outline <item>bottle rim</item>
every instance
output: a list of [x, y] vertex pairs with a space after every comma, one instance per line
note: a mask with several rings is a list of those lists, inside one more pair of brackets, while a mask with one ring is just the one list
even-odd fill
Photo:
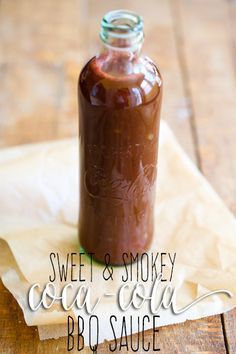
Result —
[[[111, 11], [105, 14], [101, 22], [100, 38], [105, 45], [109, 47], [115, 48], [119, 50], [131, 49], [131, 48], [137, 47], [142, 44], [144, 38], [143, 29], [143, 18], [134, 12], [129, 10], [117, 10]], [[121, 39], [126, 41], [126, 46], [118, 46], [111, 44], [111, 40], [115, 41], [117, 39]]]

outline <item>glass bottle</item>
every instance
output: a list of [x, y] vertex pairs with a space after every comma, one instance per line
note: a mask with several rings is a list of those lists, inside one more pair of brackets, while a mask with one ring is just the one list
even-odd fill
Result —
[[94, 258], [103, 263], [107, 253], [111, 264], [119, 265], [130, 260], [130, 254], [142, 253], [147, 251], [152, 241], [154, 224], [154, 209], [160, 113], [162, 94], [162, 80], [158, 69], [150, 59], [140, 54], [143, 41], [143, 22], [141, 17], [132, 12], [124, 10], [118, 10], [107, 13], [102, 20], [101, 25], [100, 37], [103, 43], [103, 50], [86, 64], [80, 74], [78, 86], [79, 114], [80, 168], [80, 195], [79, 234], [80, 244], [87, 253], [94, 253]]

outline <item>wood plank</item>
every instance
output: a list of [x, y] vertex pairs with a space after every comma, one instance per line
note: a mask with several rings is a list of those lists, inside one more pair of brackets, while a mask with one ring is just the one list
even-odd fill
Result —
[[236, 76], [236, 20], [235, 22], [236, 16], [236, 0], [226, 0], [228, 5], [229, 23], [229, 34], [231, 45], [232, 52], [232, 56], [235, 74]]
[[229, 354], [233, 354], [236, 353], [236, 309], [233, 310], [226, 313], [222, 316], [222, 320], [225, 334], [227, 351]]
[[[183, 25], [182, 32], [182, 49], [185, 55], [189, 90], [191, 92], [195, 123], [195, 127], [198, 140], [201, 165], [202, 171], [232, 211], [236, 213], [236, 186], [235, 182], [236, 170], [235, 147], [236, 127], [235, 123], [236, 109], [235, 91], [236, 87], [234, 62], [236, 57], [231, 55], [235, 53], [231, 46], [231, 39], [235, 44], [235, 37], [231, 38], [232, 28], [235, 24], [236, 13], [235, 8], [235, 3], [221, 0], [213, 1], [180, 0], [175, 10], [178, 14]], [[228, 353], [236, 353], [236, 309], [222, 316], [222, 321]], [[232, 18], [230, 28], [229, 14]]]
[[[0, 303], [1, 313], [1, 324], [0, 339], [1, 347], [5, 349], [0, 353], [9, 354], [15, 353], [24, 354], [31, 354], [65, 353], [67, 345], [67, 337], [52, 340], [39, 341], [36, 327], [29, 327], [24, 324], [24, 320], [22, 312], [10, 293], [4, 287], [0, 281]], [[160, 328], [157, 337], [157, 346], [161, 349], [160, 353], [167, 354], [201, 354], [225, 354], [224, 344], [222, 339], [223, 335], [221, 331], [221, 325], [219, 317], [214, 316], [196, 321], [189, 321], [186, 323]], [[113, 343], [106, 342], [98, 346], [98, 353], [109, 354], [109, 344]], [[152, 331], [145, 332], [145, 346], [148, 342], [152, 343]], [[133, 353], [130, 349], [130, 336], [128, 340], [129, 346], [129, 350], [124, 349], [118, 352], [125, 353]], [[91, 349], [87, 348], [82, 351], [85, 354], [91, 353]], [[142, 343], [140, 340], [140, 349], [137, 353], [144, 353], [141, 347]], [[137, 346], [137, 335], [134, 339], [133, 345]], [[76, 353], [78, 349], [74, 348], [70, 353]]]
[[[56, 340], [52, 340], [40, 341], [38, 337], [38, 331], [36, 326], [28, 327], [25, 323], [22, 311], [20, 310], [19, 306], [8, 290], [5, 288], [0, 279], [0, 298], [1, 320], [0, 343], [1, 345], [0, 350], [1, 354], [32, 354], [65, 353], [67, 345], [66, 338], [60, 338]], [[71, 353], [78, 353], [77, 350], [72, 350]]]
[[[37, 327], [26, 327], [22, 312], [19, 308], [19, 306], [7, 289], [5, 288], [0, 279], [0, 294], [1, 324], [0, 337], [1, 349], [1, 353], [7, 354], [18, 353], [27, 353], [30, 346], [34, 350], [37, 340]], [[19, 346], [26, 350], [24, 351], [18, 350]]]
[[[107, 1], [99, 2], [95, 1], [83, 2], [80, 16], [83, 26], [79, 31], [81, 44], [76, 49], [75, 37], [77, 33], [78, 14], [73, 1], [68, 1], [64, 7], [62, 2], [41, 2], [39, 14], [33, 15], [31, 24], [29, 19], [33, 5], [28, 1], [22, 0], [13, 5], [10, 1], [5, 0], [1, 19], [10, 17], [10, 25], [13, 35], [4, 39], [4, 50], [6, 57], [2, 67], [7, 78], [13, 72], [16, 80], [14, 84], [7, 82], [3, 88], [7, 88], [9, 104], [14, 108], [13, 119], [10, 111], [6, 113], [3, 130], [0, 126], [0, 137], [2, 137], [2, 145], [49, 139], [56, 137], [69, 136], [76, 131], [75, 122], [77, 118], [77, 103], [73, 95], [77, 72], [82, 62], [81, 58], [88, 55], [84, 48], [85, 39], [90, 38], [89, 42], [97, 35], [98, 31], [94, 29], [98, 24], [103, 13], [117, 6], [115, 1]], [[146, 19], [146, 52], [160, 64], [165, 83], [165, 91], [163, 115], [170, 124], [184, 147], [194, 160], [194, 150], [191, 134], [191, 110], [182, 81], [181, 63], [177, 53], [173, 27], [167, 1], [158, 1], [151, 0], [147, 7], [145, 3], [134, 1], [120, 1], [120, 6], [131, 8], [143, 14]], [[191, 351], [195, 353], [225, 353], [219, 317], [194, 322], [162, 328], [160, 337], [163, 353], [187, 353]], [[35, 328], [24, 326], [21, 312], [9, 293], [6, 304], [14, 308], [14, 315], [22, 321], [18, 326], [14, 321], [15, 332], [4, 330], [5, 347], [12, 345], [15, 351], [18, 344], [20, 353], [31, 353], [65, 352], [66, 338], [56, 341], [52, 340], [40, 342], [34, 332]], [[33, 66], [32, 72], [42, 73], [44, 84], [51, 88], [51, 96], [58, 92], [55, 104], [51, 102], [38, 112], [39, 107], [36, 103], [41, 92], [37, 93], [35, 98], [28, 88], [27, 98], [36, 105], [30, 111], [29, 116], [22, 120], [19, 111], [19, 104], [23, 96], [18, 97], [19, 88], [24, 81], [24, 76], [19, 78], [19, 67], [14, 63], [20, 61], [28, 60]], [[15, 44], [13, 36], [19, 30], [24, 42]], [[89, 18], [90, 26], [86, 36], [81, 34], [86, 27], [84, 22]], [[30, 48], [32, 36], [35, 40], [35, 48]], [[11, 322], [11, 313], [7, 312], [7, 321]], [[194, 347], [187, 347], [189, 351], [183, 351], [186, 343]], [[69, 58], [64, 58], [64, 52], [70, 52]], [[27, 79], [29, 88], [32, 83], [31, 77]], [[23, 72], [28, 76], [28, 67]], [[76, 50], [83, 55], [77, 57]], [[4, 66], [7, 62], [8, 68], [6, 72]], [[60, 64], [54, 68], [55, 61]], [[53, 11], [59, 5], [59, 10]], [[151, 335], [148, 331], [146, 338]], [[9, 311], [6, 306], [4, 311]], [[93, 46], [89, 49], [93, 52]]]
[[196, 128], [199, 144], [199, 152], [201, 156], [201, 167], [203, 172], [216, 190], [222, 197], [231, 210], [236, 211], [236, 187], [235, 180], [236, 172], [235, 143], [236, 132], [235, 119], [236, 109], [235, 90], [236, 86], [227, 24], [229, 23], [227, 8], [227, 3], [222, 0], [184, 0], [179, 2], [179, 10], [183, 27], [183, 49], [186, 59], [187, 70], [189, 78], [189, 89], [191, 93]]
[[85, 23], [87, 19], [85, 11], [85, 0], [72, 0], [65, 3], [61, 1], [42, 1], [35, 11], [35, 2], [28, 0], [22, 0], [15, 2], [4, 0], [1, 2], [0, 19], [1, 26], [0, 30], [2, 55], [0, 61], [1, 78], [0, 83], [0, 98], [3, 102], [1, 106], [0, 139], [0, 146], [33, 142], [77, 135], [77, 129], [78, 111], [76, 94], [78, 73], [84, 61], [85, 37], [86, 28]]
[[[201, 319], [196, 321], [187, 321], [186, 323], [170, 326], [160, 328], [156, 338], [157, 338], [156, 345], [160, 349], [160, 353], [167, 354], [205, 354], [222, 354], [226, 353], [224, 344], [224, 340], [221, 328], [221, 323], [219, 315], [205, 319]], [[150, 330], [145, 333], [145, 346], [149, 341], [152, 349], [153, 338], [153, 334]], [[107, 342], [99, 346], [98, 352], [106, 354], [110, 353]], [[128, 342], [129, 344], [129, 350], [125, 349], [120, 351], [122, 353], [134, 353], [130, 349], [130, 345], [131, 341], [129, 336]], [[146, 353], [142, 348], [142, 341], [140, 341], [140, 348], [138, 353]], [[137, 336], [135, 341], [134, 339], [134, 348], [137, 344]], [[150, 352], [153, 352], [151, 348]]]
[[[224, 314], [222, 319], [226, 336], [226, 342], [229, 354], [233, 354], [236, 353], [236, 309], [233, 310]], [[234, 76], [236, 79], [236, 1], [234, 0], [227, 0], [228, 5], [229, 27], [229, 37], [231, 44], [232, 62], [234, 66]], [[236, 209], [234, 205], [233, 207], [231, 207], [233, 212], [235, 213]]]
[[[0, 147], [28, 143], [77, 135], [77, 101], [75, 93], [77, 89], [77, 79], [79, 71], [84, 61], [86, 23], [86, 0], [72, 0], [65, 2], [54, 0], [50, 1], [42, 0], [39, 5], [29, 0], [22, 0], [15, 2], [1, 0], [0, 13], [0, 34], [1, 38], [0, 73], [1, 77], [0, 84]], [[5, 288], [0, 280], [0, 296], [1, 328], [0, 333], [1, 353], [7, 354], [18, 353], [27, 354], [44, 353], [65, 353], [66, 339], [39, 341], [37, 327], [28, 327], [25, 323], [21, 309], [12, 296]]]

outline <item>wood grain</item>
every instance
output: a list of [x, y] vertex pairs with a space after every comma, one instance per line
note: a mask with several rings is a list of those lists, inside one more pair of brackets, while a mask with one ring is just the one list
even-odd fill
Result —
[[194, 111], [196, 132], [198, 137], [199, 149], [199, 153], [201, 157], [201, 167], [202, 171], [226, 203], [232, 210], [236, 211], [236, 186], [235, 182], [236, 168], [235, 149], [236, 125], [235, 117], [236, 111], [236, 107], [235, 92], [236, 86], [229, 35], [227, 3], [222, 0], [179, 0], [179, 7], [180, 19], [183, 29], [183, 49], [186, 60], [189, 91], [191, 92], [193, 112]]
[[229, 312], [228, 312], [223, 315], [222, 316], [222, 321], [224, 328], [224, 330], [227, 353], [232, 354], [236, 353], [236, 310], [234, 310]]
[[[229, 354], [236, 353], [236, 309], [226, 313], [222, 316], [222, 322], [224, 327], [226, 340], [226, 347]], [[228, 7], [229, 27], [229, 37], [231, 49], [231, 55], [232, 63], [234, 67], [234, 77], [236, 80], [236, 20], [235, 22], [236, 16], [236, 0], [228, 0], [227, 3]], [[236, 209], [233, 205], [232, 210], [235, 214]], [[231, 177], [234, 178], [234, 176]]]
[[[235, 36], [232, 32], [236, 15], [234, 2], [229, 5], [226, 0], [151, 0], [147, 2], [132, 0], [107, 1], [88, 0], [50, 1], [42, 0], [39, 6], [35, 1], [25, 0], [14, 1], [1, 0], [0, 17], [1, 50], [0, 63], [0, 98], [2, 103], [0, 107], [0, 147], [59, 138], [77, 135], [77, 107], [76, 90], [78, 73], [83, 64], [96, 50], [100, 19], [105, 12], [113, 8], [128, 8], [142, 14], [145, 20], [146, 38], [144, 50], [160, 67], [164, 80], [164, 100], [162, 117], [170, 124], [181, 144], [207, 177], [232, 210], [236, 211], [236, 162], [234, 158], [235, 144], [235, 118], [236, 110], [235, 87], [235, 71], [233, 59]], [[222, 317], [216, 316], [182, 324], [160, 328], [159, 336], [161, 353], [212, 354], [235, 353], [236, 333], [235, 311], [227, 314]], [[1, 315], [0, 346], [0, 353], [66, 353], [66, 339], [39, 341], [36, 327], [26, 327], [20, 308], [7, 290], [0, 283], [0, 311]], [[98, 353], [108, 353], [107, 342], [99, 346]], [[152, 335], [149, 330], [145, 335], [145, 341], [150, 340]], [[231, 17], [231, 26], [227, 25]], [[92, 352], [84, 349], [84, 353]]]
[[[36, 327], [29, 327], [25, 325], [23, 315], [19, 308], [18, 304], [0, 282], [0, 294], [1, 292], [0, 303], [1, 312], [0, 351], [1, 354], [30, 354], [67, 353], [67, 338], [60, 338], [56, 340], [52, 340], [39, 341]], [[223, 338], [223, 334], [221, 330], [221, 324], [219, 315], [195, 321], [187, 321], [186, 323], [160, 328], [157, 337], [157, 346], [161, 349], [160, 353], [167, 354], [226, 354]], [[111, 353], [108, 346], [109, 342], [99, 345], [97, 352], [104, 354]], [[152, 344], [152, 331], [145, 332], [145, 346], [149, 340]], [[125, 353], [134, 353], [130, 350], [125, 349], [118, 352]], [[85, 354], [91, 353], [91, 349], [85, 349], [81, 352]], [[140, 349], [138, 353], [145, 353], [141, 347], [142, 343], [140, 341]], [[137, 336], [135, 335], [133, 345], [136, 345]], [[76, 348], [70, 353], [77, 353]], [[130, 337], [128, 341], [130, 347]]]
[[[182, 29], [182, 37], [178, 46], [182, 46], [183, 56], [185, 58], [187, 87], [190, 93], [194, 115], [194, 127], [196, 131], [201, 170], [222, 197], [232, 212], [236, 213], [236, 186], [235, 181], [236, 169], [235, 148], [236, 126], [235, 118], [236, 114], [236, 105], [235, 94], [236, 86], [234, 61], [231, 55], [236, 53], [232, 50], [232, 44], [235, 40], [232, 28], [236, 23], [232, 19], [236, 15], [235, 4], [220, 0], [214, 1], [179, 0], [175, 3]], [[235, 353], [236, 339], [236, 310], [223, 315], [222, 321], [227, 349], [228, 353]], [[230, 26], [230, 15], [232, 17]]]
[[77, 135], [77, 101], [75, 93], [77, 89], [77, 80], [78, 74], [84, 60], [85, 32], [84, 2], [73, 0], [67, 2], [59, 1], [42, 1], [35, 10], [36, 2], [28, 0], [13, 1], [1, 0], [0, 18], [1, 26], [0, 30], [2, 54], [0, 64], [1, 72], [0, 89], [4, 103], [1, 107], [0, 138], [0, 146], [13, 145]]

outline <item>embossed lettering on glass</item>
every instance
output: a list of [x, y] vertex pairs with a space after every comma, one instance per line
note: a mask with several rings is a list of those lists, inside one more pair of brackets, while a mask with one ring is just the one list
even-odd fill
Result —
[[84, 67], [81, 72], [78, 85], [79, 115], [80, 167], [80, 194], [79, 235], [80, 243], [86, 252], [95, 254], [94, 258], [103, 263], [106, 252], [110, 254], [112, 264], [122, 264], [122, 254], [127, 254], [147, 251], [153, 238], [155, 188], [157, 165], [158, 142], [162, 91], [162, 80], [159, 72], [152, 60], [140, 54], [144, 37], [143, 32], [143, 22], [141, 17], [129, 11], [121, 10], [107, 13], [102, 20], [100, 36], [103, 46], [101, 53], [91, 59]]

